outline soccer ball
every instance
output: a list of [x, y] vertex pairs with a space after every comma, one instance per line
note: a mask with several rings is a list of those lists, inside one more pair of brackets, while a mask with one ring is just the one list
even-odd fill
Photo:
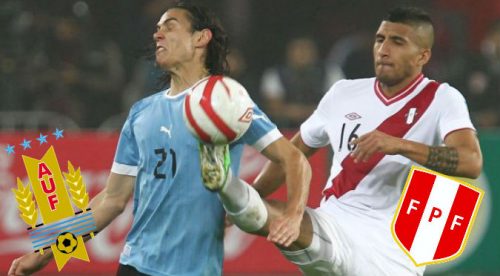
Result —
[[253, 110], [254, 104], [244, 87], [235, 80], [225, 76], [211, 76], [194, 85], [193, 89], [186, 97], [184, 101], [184, 120], [188, 128], [193, 135], [200, 140], [206, 143], [215, 144], [225, 144], [230, 143], [240, 138], [248, 129], [252, 121]]
[[68, 254], [72, 253], [77, 248], [78, 242], [77, 238], [71, 233], [69, 232], [62, 232], [57, 238], [56, 243], [56, 247], [59, 251], [63, 253]]

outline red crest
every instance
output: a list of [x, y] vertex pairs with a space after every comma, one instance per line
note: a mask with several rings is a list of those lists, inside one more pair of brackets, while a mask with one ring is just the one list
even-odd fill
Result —
[[393, 220], [392, 229], [393, 237], [403, 250], [417, 266], [445, 262], [458, 257], [463, 251], [484, 193], [478, 188], [432, 171], [421, 169], [412, 168], [409, 175]]

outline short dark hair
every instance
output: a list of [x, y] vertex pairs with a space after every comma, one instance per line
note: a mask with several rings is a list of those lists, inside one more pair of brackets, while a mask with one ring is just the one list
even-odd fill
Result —
[[420, 8], [416, 7], [398, 7], [389, 11], [389, 12], [383, 20], [395, 23], [400, 23], [413, 25], [424, 24], [428, 24], [433, 25], [432, 21], [428, 13], [424, 10]]
[[177, 4], [167, 9], [183, 9], [188, 13], [188, 17], [191, 22], [193, 31], [200, 31], [204, 29], [209, 29], [212, 33], [212, 38], [207, 47], [207, 52], [205, 60], [205, 66], [211, 75], [221, 75], [229, 73], [229, 66], [227, 60], [227, 55], [229, 52], [229, 41], [228, 36], [215, 14], [205, 7], [186, 3], [184, 2], [178, 2]]
[[434, 41], [434, 30], [432, 21], [428, 13], [422, 9], [417, 7], [399, 7], [389, 11], [389, 12], [383, 20], [394, 23], [399, 23], [411, 26], [415, 29], [422, 27], [427, 30], [427, 34], [428, 36], [419, 42], [421, 47], [432, 48]]

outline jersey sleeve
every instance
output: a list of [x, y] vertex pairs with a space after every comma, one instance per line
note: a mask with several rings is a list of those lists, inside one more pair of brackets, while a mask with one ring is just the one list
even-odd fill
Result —
[[256, 105], [254, 105], [253, 112], [253, 116], [251, 124], [247, 131], [240, 140], [244, 143], [250, 145], [259, 151], [263, 150], [272, 143], [282, 137], [281, 133], [276, 126], [260, 108]]
[[136, 140], [133, 131], [133, 126], [132, 122], [133, 112], [131, 111], [121, 131], [120, 137], [118, 143], [113, 164], [111, 170], [111, 172], [118, 174], [125, 175], [136, 176], [138, 171], [138, 166], [139, 154]]
[[441, 140], [444, 141], [445, 137], [450, 133], [456, 130], [463, 129], [475, 129], [471, 121], [465, 99], [459, 91], [452, 87], [448, 86], [448, 89], [444, 91], [441, 114], [438, 125]]
[[336, 82], [330, 89], [323, 97], [318, 105], [318, 106], [311, 116], [301, 125], [300, 130], [301, 137], [305, 144], [310, 147], [315, 148], [320, 148], [328, 145], [330, 142], [326, 129], [328, 120], [327, 112], [329, 108], [330, 109], [334, 108], [332, 103], [333, 99], [332, 99], [335, 89], [339, 82]]

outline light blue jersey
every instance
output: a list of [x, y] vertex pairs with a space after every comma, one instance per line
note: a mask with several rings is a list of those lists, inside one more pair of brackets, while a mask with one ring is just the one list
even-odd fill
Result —
[[[112, 170], [115, 173], [136, 176], [133, 213], [134, 218], [132, 227], [127, 237], [125, 246], [120, 258], [120, 263], [133, 266], [142, 273], [154, 275], [222, 275], [223, 249], [224, 210], [216, 194], [207, 190], [202, 184], [197, 140], [190, 134], [183, 120], [183, 101], [189, 89], [175, 96], [168, 96], [166, 91], [155, 94], [138, 102], [132, 107], [121, 133]], [[253, 146], [260, 151], [282, 136], [275, 125], [269, 121], [259, 108], [255, 107], [254, 111], [255, 117], [247, 133], [231, 146], [232, 168], [234, 175], [238, 175], [239, 163], [245, 143]]]

